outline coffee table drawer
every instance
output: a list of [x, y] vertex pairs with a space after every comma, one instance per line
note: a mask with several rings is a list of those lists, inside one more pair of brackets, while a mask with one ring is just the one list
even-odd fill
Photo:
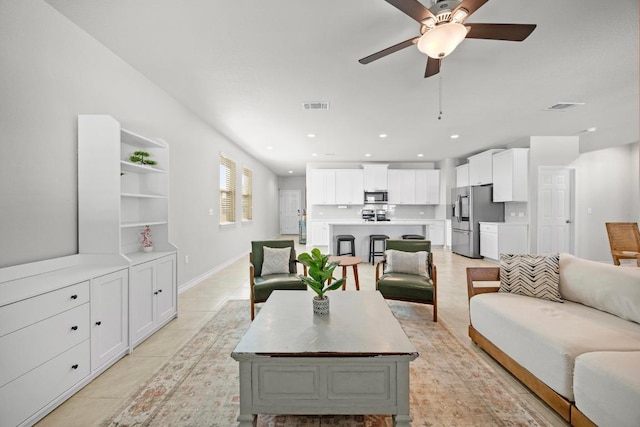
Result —
[[[257, 406], [284, 409], [284, 407], [295, 412], [274, 412], [278, 413], [296, 413], [298, 409], [303, 408], [307, 411], [313, 407], [315, 411], [330, 407], [336, 413], [358, 413], [357, 406], [366, 406], [369, 414], [373, 407], [389, 409], [396, 406], [396, 362], [371, 362], [371, 358], [358, 358], [338, 360], [328, 360], [320, 358], [310, 358], [306, 361], [292, 360], [285, 358], [274, 358], [264, 362], [254, 362], [252, 368], [253, 384], [258, 386], [253, 388], [253, 404]], [[344, 409], [336, 412], [336, 407]]]

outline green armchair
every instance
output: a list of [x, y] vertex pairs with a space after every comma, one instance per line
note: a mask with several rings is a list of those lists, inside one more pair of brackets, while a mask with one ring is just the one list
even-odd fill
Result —
[[420, 303], [433, 305], [433, 321], [437, 323], [437, 270], [433, 260], [430, 241], [426, 240], [387, 240], [385, 244], [386, 251], [392, 249], [403, 252], [413, 253], [422, 251], [427, 252], [425, 275], [413, 271], [407, 272], [400, 268], [396, 272], [392, 266], [391, 272], [384, 273], [383, 269], [388, 261], [386, 256], [376, 264], [376, 289], [387, 299]]
[[[251, 321], [255, 316], [255, 304], [265, 302], [268, 298], [273, 290], [307, 290], [307, 285], [297, 276], [297, 263], [296, 254], [293, 240], [272, 240], [268, 241], [251, 241], [252, 249], [249, 257], [250, 261], [250, 291]], [[265, 260], [265, 247], [279, 249], [290, 248], [290, 253], [288, 259], [283, 260], [282, 271], [272, 274], [263, 274], [263, 268]], [[304, 275], [307, 274], [306, 267], [304, 267]]]

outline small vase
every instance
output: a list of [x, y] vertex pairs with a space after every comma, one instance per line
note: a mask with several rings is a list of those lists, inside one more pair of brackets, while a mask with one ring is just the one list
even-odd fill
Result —
[[153, 246], [143, 246], [143, 251], [148, 253], [153, 251]]
[[321, 300], [318, 296], [314, 296], [313, 300], [313, 310], [314, 314], [323, 315], [328, 315], [330, 306], [328, 296], [325, 295]]

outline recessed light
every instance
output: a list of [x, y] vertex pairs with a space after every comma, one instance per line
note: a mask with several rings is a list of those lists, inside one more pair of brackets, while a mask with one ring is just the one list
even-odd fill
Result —
[[416, 155], [418, 156], [416, 157], [422, 157], [425, 155], [421, 153]]
[[307, 137], [311, 138], [315, 138], [316, 136], [315, 134], [309, 133], [311, 134], [307, 134]]
[[453, 139], [457, 139], [461, 136], [457, 134], [453, 134], [455, 135], [451, 135], [450, 138]]
[[385, 138], [389, 135], [383, 133], [378, 135], [380, 138]]
[[317, 155], [317, 153], [312, 153], [311, 155], [314, 157], [318, 156]]
[[366, 153], [365, 156], [366, 157], [371, 157], [371, 154], [370, 153]]
[[587, 132], [595, 132], [597, 129], [597, 127], [589, 127], [591, 128], [587, 128], [586, 131]]
[[268, 146], [266, 147], [268, 150], [272, 150], [274, 148], [272, 146]]
[[291, 174], [294, 172], [291, 170], [289, 170], [288, 173]]

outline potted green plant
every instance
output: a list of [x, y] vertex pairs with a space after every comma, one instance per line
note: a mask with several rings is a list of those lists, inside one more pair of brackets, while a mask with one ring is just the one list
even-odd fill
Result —
[[156, 161], [147, 158], [151, 155], [147, 152], [143, 151], [136, 151], [130, 156], [129, 160], [134, 163], [138, 163], [142, 165], [146, 165], [151, 166], [156, 165]]
[[339, 279], [329, 284], [327, 283], [330, 279], [334, 281], [333, 272], [339, 263], [335, 262], [329, 262], [329, 256], [322, 254], [318, 248], [314, 248], [310, 253], [301, 253], [298, 257], [298, 261], [308, 268], [308, 276], [303, 275], [299, 275], [300, 279], [317, 294], [313, 299], [313, 309], [315, 314], [326, 315], [329, 313], [329, 301], [328, 296], [324, 294], [328, 291], [340, 288], [344, 282], [344, 278]]

